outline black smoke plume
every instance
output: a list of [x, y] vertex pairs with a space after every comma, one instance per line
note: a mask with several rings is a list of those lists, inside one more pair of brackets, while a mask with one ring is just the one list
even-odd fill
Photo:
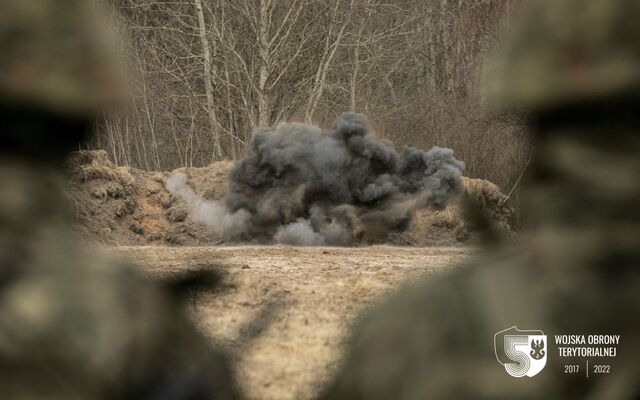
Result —
[[329, 131], [323, 132], [316, 126], [298, 123], [283, 123], [272, 129], [257, 129], [251, 139], [252, 155], [236, 162], [229, 175], [229, 190], [223, 205], [197, 198], [191, 189], [185, 186], [185, 176], [175, 175], [167, 182], [167, 188], [189, 204], [196, 219], [209, 225], [225, 240], [268, 242], [302, 245], [351, 245], [363, 242], [370, 243], [383, 241], [390, 232], [406, 230], [416, 210], [427, 208], [443, 209], [451, 196], [462, 189], [461, 175], [465, 165], [455, 158], [451, 149], [435, 147], [427, 151], [406, 146], [400, 158], [391, 141], [373, 136], [365, 117], [355, 113], [344, 113], [333, 124]]

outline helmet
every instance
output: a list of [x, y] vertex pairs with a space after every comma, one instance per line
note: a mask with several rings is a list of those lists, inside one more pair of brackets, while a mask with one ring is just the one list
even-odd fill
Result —
[[92, 0], [1, 0], [0, 6], [0, 100], [12, 104], [34, 106], [57, 113], [76, 115], [96, 114], [112, 102], [122, 100], [124, 95], [124, 83], [122, 70], [116, 61], [114, 48], [109, 46], [109, 40], [97, 10], [97, 6]]
[[624, 0], [541, 0], [528, 4], [497, 56], [487, 67], [487, 80], [484, 87], [485, 96], [494, 107], [523, 111], [527, 113], [543, 112], [566, 106], [614, 96], [637, 95], [640, 90], [640, 2]]

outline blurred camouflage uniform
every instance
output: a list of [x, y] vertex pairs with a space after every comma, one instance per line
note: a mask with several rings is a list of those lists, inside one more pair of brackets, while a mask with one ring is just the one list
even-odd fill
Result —
[[92, 2], [87, 0], [1, 0], [0, 6], [0, 118], [3, 128], [0, 152], [0, 351], [0, 399], [110, 399], [114, 398], [157, 399], [232, 399], [238, 397], [226, 356], [213, 348], [184, 315], [177, 301], [153, 283], [142, 278], [133, 271], [84, 251], [70, 232], [59, 174], [65, 156], [92, 128], [93, 122], [101, 108], [119, 99], [124, 92], [119, 72], [107, 50]]
[[[535, 134], [535, 155], [525, 196], [536, 221], [536, 230], [516, 247], [493, 249], [459, 269], [404, 289], [365, 318], [357, 327], [346, 361], [334, 382], [330, 384], [322, 398], [329, 399], [560, 399], [639, 399], [640, 395], [640, 211], [640, 2], [623, 0], [555, 0], [531, 4], [491, 67], [496, 76], [487, 87], [489, 97], [502, 105], [525, 113]], [[548, 335], [547, 365], [537, 376], [512, 378], [497, 361], [493, 346], [494, 333], [515, 325], [520, 329], [539, 329]], [[616, 358], [589, 357], [590, 364], [610, 364], [610, 375], [585, 374], [585, 358], [560, 358], [554, 340], [554, 334], [621, 334]], [[579, 374], [564, 374], [564, 364], [581, 364]]]

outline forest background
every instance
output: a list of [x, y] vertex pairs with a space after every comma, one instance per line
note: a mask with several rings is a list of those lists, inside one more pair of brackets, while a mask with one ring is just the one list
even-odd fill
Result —
[[480, 91], [485, 60], [497, 44], [502, 30], [512, 17], [517, 0], [124, 0], [104, 0], [122, 39], [120, 49], [131, 70], [131, 106], [105, 113], [93, 138], [84, 146], [105, 149], [116, 164], [161, 172], [177, 168], [204, 166], [219, 160], [241, 158], [248, 152], [251, 133], [257, 127], [270, 127], [282, 121], [308, 122], [327, 128], [342, 111], [359, 111], [367, 116], [378, 135], [392, 140], [400, 151], [405, 144], [427, 149], [433, 146], [450, 147], [466, 165], [465, 176], [487, 179], [501, 187], [517, 210], [520, 206], [517, 185], [530, 159], [531, 150], [524, 124], [514, 116], [488, 114]]

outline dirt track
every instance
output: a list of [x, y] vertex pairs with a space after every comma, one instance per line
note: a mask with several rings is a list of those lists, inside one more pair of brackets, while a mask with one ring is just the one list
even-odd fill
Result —
[[[225, 282], [227, 289], [220, 294], [202, 294], [192, 304], [194, 316], [205, 332], [213, 338], [229, 345], [234, 351], [237, 358], [238, 371], [248, 396], [257, 399], [309, 399], [334, 371], [339, 360], [341, 347], [351, 322], [357, 314], [402, 282], [427, 274], [441, 273], [473, 252], [470, 248], [411, 248], [380, 246], [357, 248], [336, 248], [322, 247], [308, 248], [243, 246], [239, 247], [117, 247], [109, 250], [116, 255], [131, 260], [152, 276], [164, 276], [189, 269], [218, 265], [227, 272]], [[239, 339], [250, 323], [267, 308], [269, 304], [280, 304], [267, 330], [255, 340], [245, 344]]]

